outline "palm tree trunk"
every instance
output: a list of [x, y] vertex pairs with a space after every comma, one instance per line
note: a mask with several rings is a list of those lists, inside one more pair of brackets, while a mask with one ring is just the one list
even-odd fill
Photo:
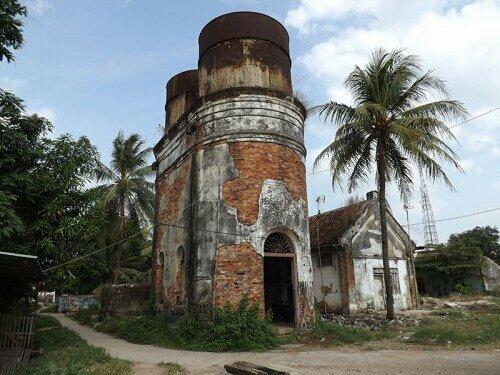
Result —
[[386, 214], [387, 210], [386, 197], [386, 168], [385, 151], [383, 141], [379, 141], [377, 145], [377, 165], [379, 194], [379, 207], [381, 230], [382, 254], [385, 290], [386, 294], [386, 316], [388, 320], [393, 320], [395, 316], [394, 305], [393, 286], [390, 271], [388, 244], [388, 236]]
[[120, 242], [118, 245], [115, 262], [114, 277], [114, 283], [117, 283], [119, 279], [121, 266], [121, 261], [123, 250], [123, 241], [125, 237], [125, 201], [124, 194], [120, 193], [119, 203], [120, 217]]

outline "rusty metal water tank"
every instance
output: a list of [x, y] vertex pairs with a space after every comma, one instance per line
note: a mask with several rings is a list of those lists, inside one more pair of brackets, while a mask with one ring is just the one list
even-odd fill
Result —
[[180, 117], [189, 110], [198, 98], [198, 70], [189, 70], [180, 73], [172, 77], [168, 82], [166, 86], [166, 103], [165, 107], [166, 115], [166, 123], [165, 129], [168, 130], [171, 126], [175, 124]]
[[291, 67], [291, 62], [289, 54], [289, 36], [283, 25], [274, 19], [266, 15], [252, 12], [236, 12], [223, 15], [209, 22], [202, 30], [199, 37], [199, 60], [198, 64], [200, 81], [199, 90], [200, 96], [231, 88], [246, 87], [258, 87], [276, 90], [288, 93], [292, 92], [290, 71]]

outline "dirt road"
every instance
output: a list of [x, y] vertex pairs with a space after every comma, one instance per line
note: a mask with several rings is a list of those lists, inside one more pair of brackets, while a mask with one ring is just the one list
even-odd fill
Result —
[[281, 350], [262, 353], [216, 353], [194, 352], [161, 348], [155, 346], [134, 344], [97, 332], [90, 328], [81, 325], [62, 314], [48, 314], [59, 320], [62, 325], [74, 331], [86, 340], [89, 344], [106, 349], [110, 355], [123, 359], [148, 364], [153, 364], [163, 362], [175, 362], [187, 368], [191, 374], [226, 374], [223, 369], [223, 365], [234, 361], [241, 360], [269, 366], [296, 374], [434, 374], [451, 374], [455, 375], [464, 374], [500, 374], [500, 351], [483, 352], [479, 351], [407, 351], [395, 350], [373, 351], [349, 351], [329, 350], [285, 351]]

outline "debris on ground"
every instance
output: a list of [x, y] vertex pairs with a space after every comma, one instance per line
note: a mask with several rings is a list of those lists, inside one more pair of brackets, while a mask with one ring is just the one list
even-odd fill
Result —
[[470, 296], [452, 295], [444, 299], [432, 297], [420, 297], [421, 307], [431, 309], [458, 308], [474, 309], [487, 307], [496, 306], [492, 296]]
[[326, 322], [339, 324], [352, 327], [365, 328], [373, 330], [378, 330], [387, 327], [388, 325], [396, 328], [411, 325], [419, 325], [419, 320], [415, 316], [399, 315], [392, 321], [388, 321], [384, 315], [379, 314], [359, 312], [350, 316], [339, 315], [332, 313], [324, 314], [322, 319]]

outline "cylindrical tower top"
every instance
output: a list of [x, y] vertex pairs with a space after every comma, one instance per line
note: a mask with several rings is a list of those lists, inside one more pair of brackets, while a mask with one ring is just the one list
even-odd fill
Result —
[[257, 39], [261, 39], [275, 44], [281, 48], [289, 55], [289, 36], [287, 31], [283, 25], [273, 18], [267, 15], [259, 13], [246, 11], [244, 12], [235, 12], [222, 15], [210, 21], [202, 30], [199, 37], [199, 56], [202, 56], [205, 51], [219, 43], [233, 39], [242, 39], [246, 38]]
[[252, 12], [236, 12], [220, 16], [209, 22], [202, 30], [199, 37], [199, 93], [200, 97], [208, 94], [233, 88], [253, 87], [276, 90], [286, 93], [292, 93], [290, 72], [291, 64], [289, 53], [289, 36], [283, 25], [274, 19], [266, 15]]
[[167, 97], [165, 109], [166, 111], [166, 129], [170, 128], [194, 103], [198, 97], [198, 70], [189, 70], [180, 73], [172, 77], [168, 82], [166, 86]]

